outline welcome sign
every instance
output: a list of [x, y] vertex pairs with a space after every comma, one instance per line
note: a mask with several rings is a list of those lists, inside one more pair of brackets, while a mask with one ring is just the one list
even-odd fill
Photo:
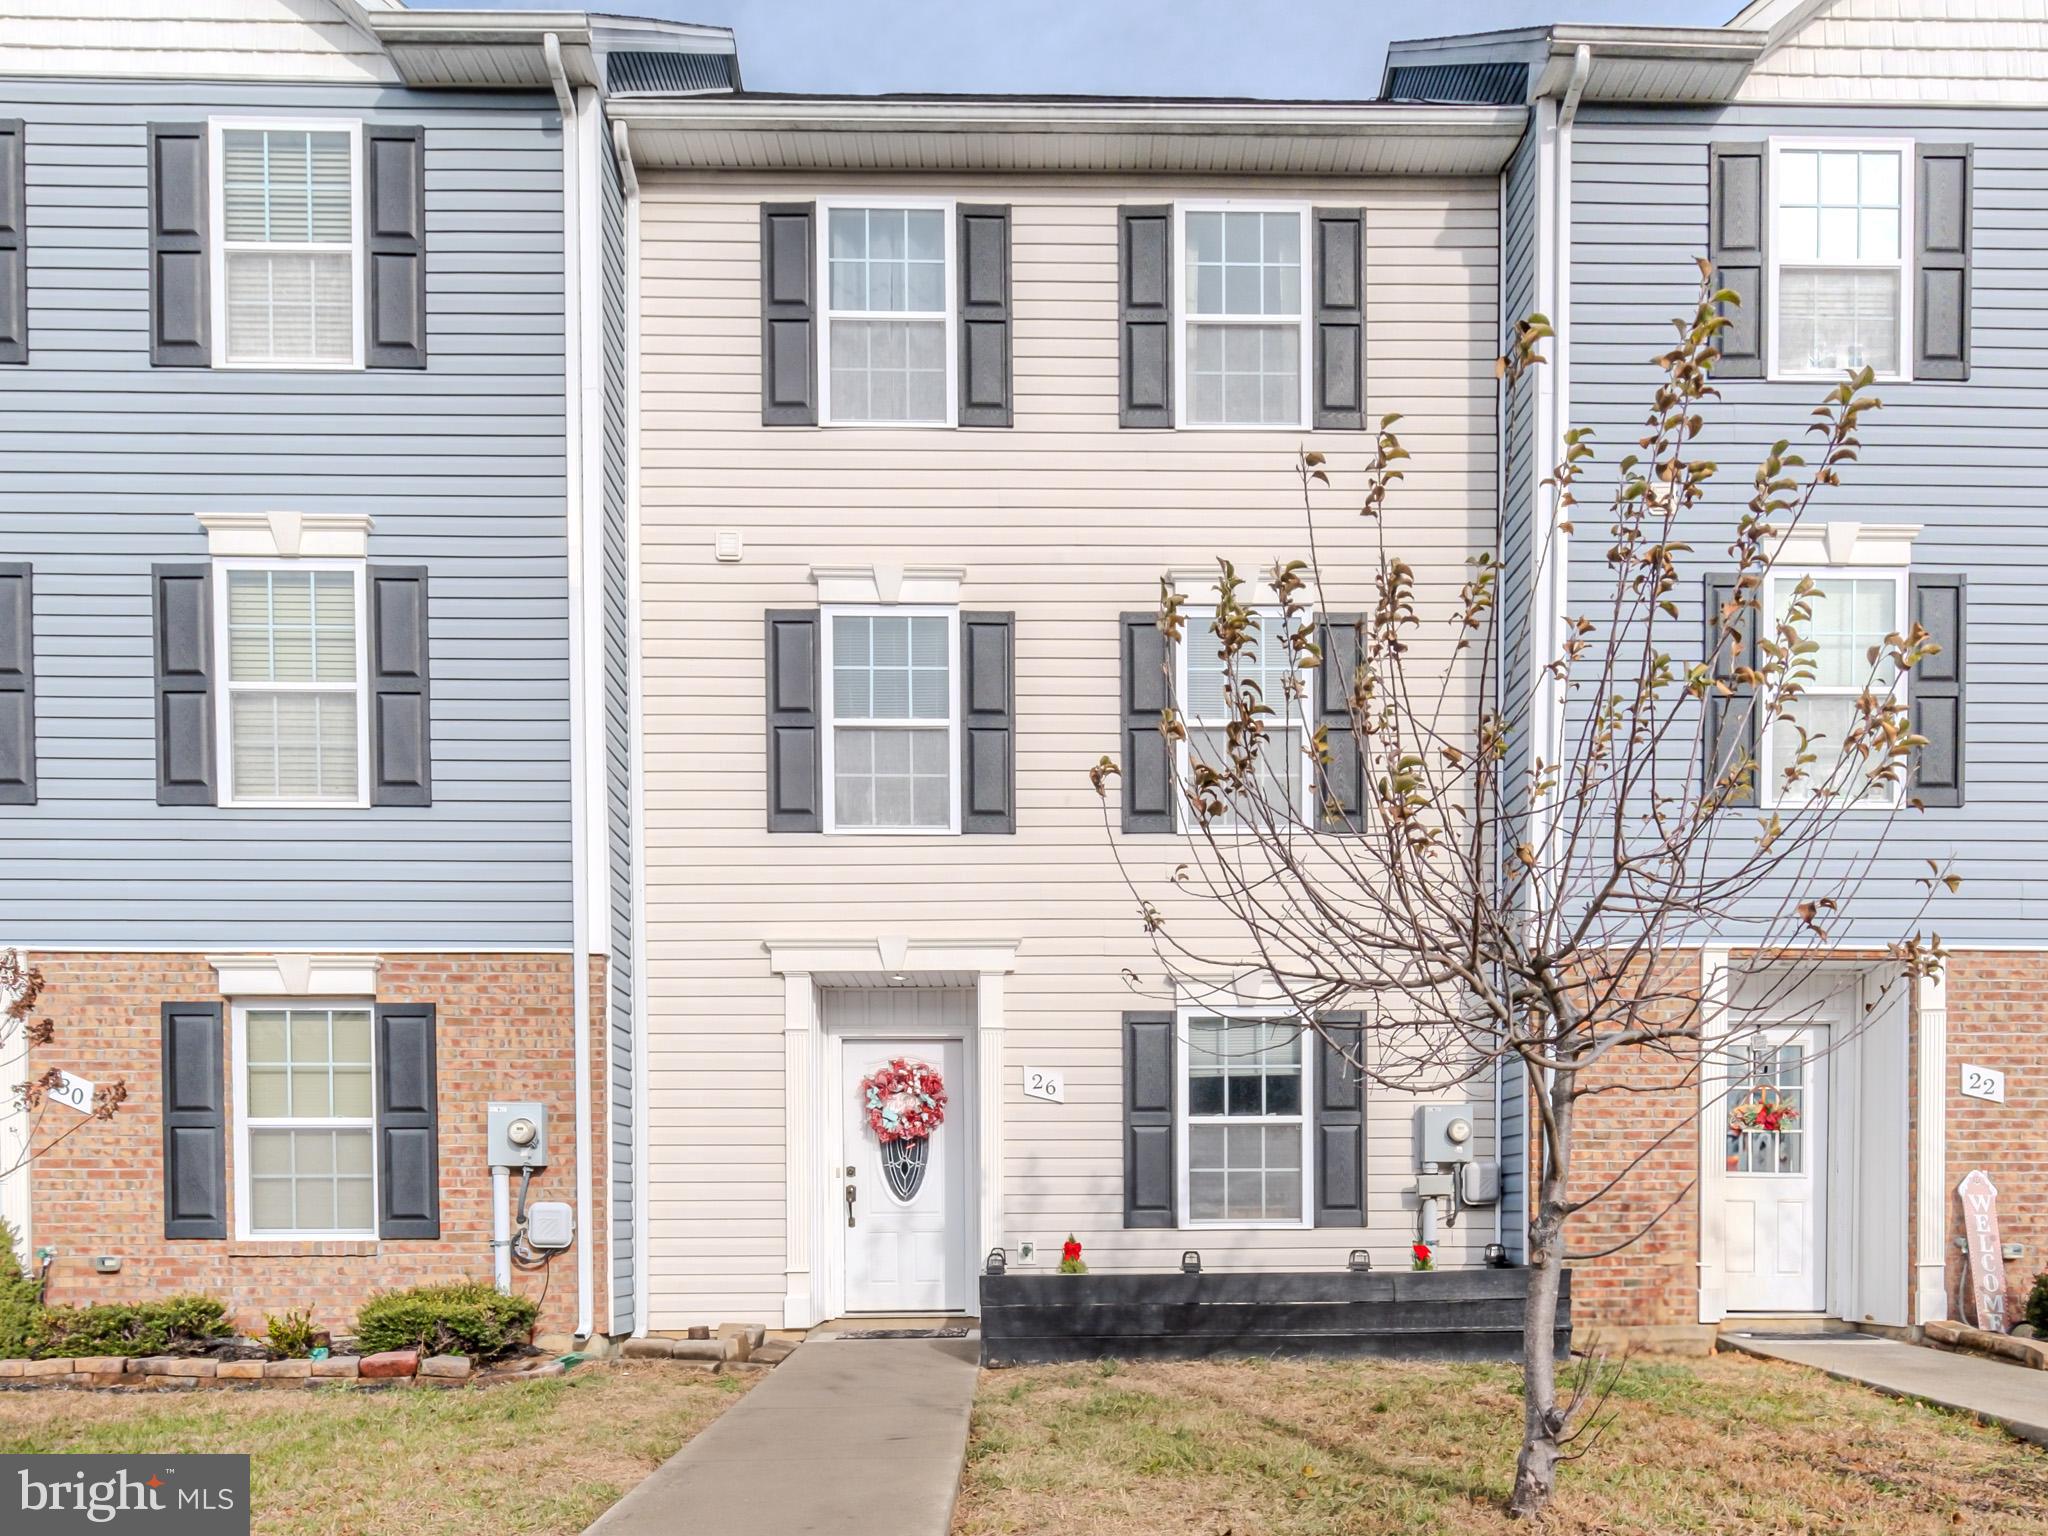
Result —
[[1972, 1171], [1958, 1186], [1968, 1247], [1967, 1265], [1977, 1327], [1999, 1333], [2006, 1333], [2008, 1302], [2005, 1268], [1996, 1211], [1996, 1188], [1982, 1169]]
[[14, 1536], [249, 1536], [250, 1457], [245, 1454], [149, 1455], [0, 1455], [0, 1530]]

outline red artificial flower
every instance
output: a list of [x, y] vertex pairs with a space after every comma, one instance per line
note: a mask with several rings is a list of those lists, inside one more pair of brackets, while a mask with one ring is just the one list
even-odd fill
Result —
[[1062, 1261], [1075, 1261], [1080, 1259], [1082, 1254], [1082, 1244], [1071, 1236], [1063, 1243], [1062, 1256]]
[[1419, 1241], [1412, 1245], [1412, 1251], [1415, 1259], [1421, 1262], [1428, 1262], [1432, 1255], [1432, 1249], [1425, 1243]]

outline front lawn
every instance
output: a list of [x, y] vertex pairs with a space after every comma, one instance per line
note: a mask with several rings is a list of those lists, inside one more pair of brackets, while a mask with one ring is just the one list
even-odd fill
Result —
[[[1519, 1370], [1501, 1365], [1231, 1363], [1063, 1366], [983, 1372], [954, 1536], [1056, 1531], [1062, 1536], [1388, 1536], [1522, 1532], [1502, 1514], [1520, 1434]], [[1547, 1528], [1563, 1531], [1775, 1536], [1794, 1531], [1904, 1536], [1957, 1530], [2048, 1533], [2048, 1455], [1974, 1423], [1771, 1362], [1719, 1357], [1694, 1363], [1631, 1361], [1609, 1403], [1614, 1420], [1589, 1455], [1566, 1468]]]
[[193, 1391], [176, 1395], [39, 1391], [0, 1392], [0, 1454], [63, 1452], [248, 1452], [252, 1458], [253, 1529], [260, 1536], [555, 1536], [573, 1536], [739, 1397], [750, 1383], [743, 1378], [631, 1363], [583, 1367], [563, 1377], [475, 1389]]

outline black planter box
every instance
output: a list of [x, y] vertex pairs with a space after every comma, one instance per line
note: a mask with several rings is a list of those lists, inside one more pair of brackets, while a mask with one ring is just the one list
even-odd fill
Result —
[[[1058, 1275], [1010, 1273], [980, 1277], [981, 1362], [989, 1367], [1115, 1358], [1192, 1359], [1219, 1357], [1359, 1357], [1497, 1360], [1520, 1359], [1527, 1269], [1481, 1269], [1457, 1271]], [[1561, 1275], [1556, 1355], [1567, 1357], [1570, 1337], [1570, 1273]]]

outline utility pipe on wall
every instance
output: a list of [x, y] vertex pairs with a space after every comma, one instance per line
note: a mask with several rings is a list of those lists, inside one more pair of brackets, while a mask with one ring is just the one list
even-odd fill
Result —
[[583, 723], [592, 704], [584, 689], [586, 582], [583, 455], [582, 228], [585, 197], [578, 102], [563, 63], [558, 34], [543, 37], [543, 52], [559, 111], [563, 146], [565, 460], [567, 469], [565, 493], [569, 601], [570, 693], [571, 963], [577, 1177], [577, 1338], [588, 1338], [594, 1327], [593, 1201], [591, 1111], [591, 1017], [587, 960], [590, 950], [590, 894], [586, 877], [587, 837], [583, 807], [593, 799]]
[[511, 1227], [509, 1186], [509, 1169], [494, 1165], [491, 1169], [492, 1214], [492, 1233], [491, 1242], [494, 1285], [500, 1293], [510, 1295], [512, 1290]]

